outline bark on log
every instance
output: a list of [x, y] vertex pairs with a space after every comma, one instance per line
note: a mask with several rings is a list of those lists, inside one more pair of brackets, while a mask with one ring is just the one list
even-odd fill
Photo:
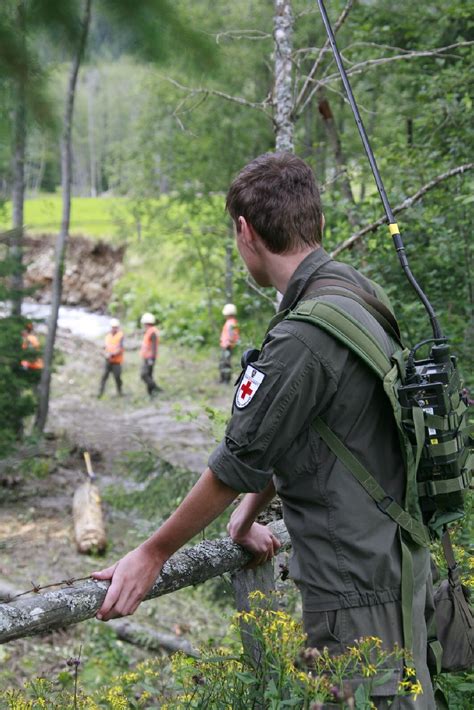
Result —
[[73, 501], [73, 514], [74, 530], [77, 549], [81, 553], [89, 553], [93, 551], [101, 553], [106, 549], [107, 543], [99, 490], [97, 486], [89, 481], [87, 481], [77, 488], [74, 494]]
[[187, 639], [183, 639], [171, 634], [167, 634], [150, 629], [126, 620], [117, 619], [109, 621], [109, 625], [117, 635], [118, 639], [151, 651], [164, 651], [171, 653], [182, 652], [189, 656], [196, 657], [200, 656], [198, 652]]
[[[16, 639], [68, 626], [92, 618], [100, 607], [110, 583], [97, 581], [91, 579], [76, 586], [69, 586], [53, 592], [38, 593], [30, 597], [24, 597], [5, 604], [0, 604], [0, 644]], [[227, 572], [232, 572], [242, 568], [251, 558], [251, 554], [228, 538], [212, 541], [206, 540], [189, 549], [178, 552], [166, 563], [146, 599], [152, 598], [176, 591], [182, 588], [195, 585]], [[290, 546], [290, 539], [283, 521], [279, 520], [269, 525], [284, 547]]]

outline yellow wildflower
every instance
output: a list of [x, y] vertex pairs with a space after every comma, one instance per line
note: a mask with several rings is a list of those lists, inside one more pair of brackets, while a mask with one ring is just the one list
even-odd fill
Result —
[[376, 674], [377, 670], [375, 666], [374, 665], [369, 663], [368, 665], [362, 667], [362, 672], [365, 677], [369, 677]]
[[415, 702], [418, 696], [419, 695], [423, 694], [423, 689], [420, 682], [418, 681], [416, 683], [411, 684], [410, 694], [413, 695]]
[[265, 598], [265, 595], [259, 590], [254, 590], [253, 592], [249, 593], [248, 597], [252, 600], [261, 600]]

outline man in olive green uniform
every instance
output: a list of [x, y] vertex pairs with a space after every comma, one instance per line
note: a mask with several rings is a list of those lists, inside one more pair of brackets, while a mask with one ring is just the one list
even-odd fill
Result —
[[[381, 385], [366, 365], [341, 343], [310, 323], [281, 320], [272, 324], [257, 359], [246, 366], [236, 391], [233, 413], [223, 441], [211, 455], [208, 467], [180, 507], [154, 535], [112, 567], [93, 576], [113, 581], [97, 618], [107, 619], [133, 612], [152, 584], [166, 559], [214, 518], [241, 492], [248, 492], [230, 519], [229, 530], [232, 538], [253, 552], [258, 563], [273, 557], [279, 543], [266, 527], [253, 522], [277, 491], [282, 500], [284, 516], [293, 544], [292, 576], [302, 593], [304, 623], [309, 644], [339, 653], [361, 636], [379, 636], [387, 649], [404, 642], [401, 612], [401, 554], [398, 528], [328, 448], [310, 424], [318, 414], [398, 503], [402, 502], [405, 483], [403, 465], [393, 416]], [[352, 284], [375, 296], [381, 292], [353, 268], [333, 261], [321, 246], [323, 219], [318, 191], [310, 168], [294, 155], [282, 154], [260, 156], [241, 171], [228, 190], [227, 207], [234, 221], [238, 249], [251, 275], [262, 286], [273, 286], [284, 294], [280, 312], [292, 307], [318, 289], [318, 281], [330, 278]], [[429, 560], [426, 550], [414, 549], [413, 648], [417, 677], [424, 687], [415, 704], [412, 698], [398, 698], [391, 707], [427, 709], [434, 707], [433, 693], [426, 665], [426, 628], [424, 616], [429, 583]], [[388, 355], [395, 345], [367, 310], [352, 299], [339, 295], [326, 295], [370, 330]], [[379, 708], [388, 707], [402, 677], [401, 665], [375, 690], [374, 700]]]

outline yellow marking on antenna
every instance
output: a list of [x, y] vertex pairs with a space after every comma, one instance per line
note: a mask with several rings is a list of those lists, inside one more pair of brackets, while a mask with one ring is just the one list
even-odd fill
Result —
[[390, 233], [391, 235], [398, 234], [399, 234], [399, 230], [398, 225], [397, 223], [392, 223], [388, 225], [389, 227]]

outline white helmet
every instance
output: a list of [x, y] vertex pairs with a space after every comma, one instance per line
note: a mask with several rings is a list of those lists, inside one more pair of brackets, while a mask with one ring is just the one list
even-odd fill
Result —
[[155, 319], [154, 315], [148, 312], [147, 312], [142, 315], [141, 320], [141, 324], [144, 325], [154, 325], [155, 323]]
[[227, 316], [234, 316], [237, 314], [237, 310], [235, 305], [231, 303], [227, 303], [223, 308], [222, 313], [222, 315]]
[[112, 318], [110, 321], [110, 327], [112, 328], [116, 328], [120, 327], [120, 321], [116, 318]]

